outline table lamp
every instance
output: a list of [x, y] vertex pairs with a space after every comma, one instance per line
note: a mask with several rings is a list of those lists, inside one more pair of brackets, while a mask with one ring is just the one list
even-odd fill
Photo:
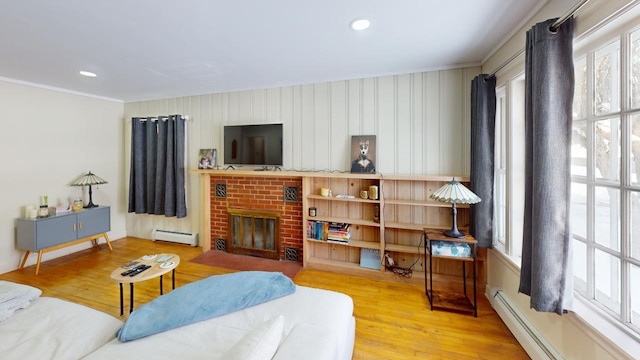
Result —
[[445, 236], [456, 238], [464, 238], [465, 234], [459, 231], [457, 227], [457, 210], [456, 205], [457, 203], [468, 204], [476, 204], [482, 200], [477, 195], [467, 188], [454, 178], [436, 191], [430, 196], [431, 199], [452, 204], [452, 229], [444, 232]]
[[71, 183], [71, 186], [89, 186], [89, 203], [83, 207], [88, 208], [99, 207], [92, 202], [92, 185], [96, 185], [107, 184], [108, 182], [93, 174], [90, 170], [87, 174], [83, 175], [75, 181]]

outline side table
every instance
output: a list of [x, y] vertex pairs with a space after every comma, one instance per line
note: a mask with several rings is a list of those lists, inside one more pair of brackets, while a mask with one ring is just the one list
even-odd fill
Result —
[[[425, 291], [429, 300], [431, 311], [435, 307], [444, 308], [461, 311], [467, 311], [472, 312], [477, 318], [477, 304], [476, 281], [477, 256], [476, 252], [477, 240], [472, 236], [467, 234], [464, 238], [454, 238], [444, 235], [443, 230], [426, 228], [424, 230], [425, 263], [428, 259], [429, 266], [428, 267], [429, 273], [427, 277], [427, 266], [424, 267], [425, 275]], [[433, 285], [433, 258], [449, 259], [462, 262], [463, 294], [445, 294], [441, 292], [434, 292]], [[457, 255], [436, 253], [434, 243], [438, 245], [445, 243], [448, 245], [457, 245], [453, 243], [465, 244], [469, 246], [469, 254]], [[466, 262], [473, 262], [473, 300], [470, 299], [467, 293], [466, 278]]]
[[[111, 277], [113, 280], [119, 283], [120, 294], [120, 316], [124, 315], [123, 283], [130, 283], [130, 314], [133, 310], [134, 306], [134, 283], [140, 282], [159, 277], [160, 281], [160, 295], [163, 295], [163, 275], [171, 271], [172, 273], [172, 289], [175, 289], [175, 270], [180, 262], [180, 257], [175, 254], [159, 254], [144, 256], [133, 261], [139, 262], [133, 267], [140, 265], [148, 265], [152, 267], [134, 276], [122, 275], [122, 273], [130, 269], [120, 266], [112, 272]], [[158, 261], [158, 260], [166, 259], [166, 261]]]

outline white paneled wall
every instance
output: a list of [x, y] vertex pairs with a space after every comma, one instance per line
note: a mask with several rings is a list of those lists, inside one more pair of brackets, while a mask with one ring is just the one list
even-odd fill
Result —
[[[131, 103], [125, 104], [125, 117], [166, 115], [178, 113], [191, 116], [188, 128], [188, 165], [190, 169], [197, 168], [197, 156], [200, 148], [218, 148], [218, 161], [223, 160], [223, 124], [284, 123], [284, 170], [327, 170], [350, 171], [350, 143], [352, 135], [377, 135], [377, 151], [376, 170], [384, 174], [469, 174], [470, 114], [470, 81], [481, 71], [478, 67], [322, 83], [214, 94]], [[189, 175], [189, 217], [182, 220], [160, 218], [156, 216], [128, 215], [128, 235], [149, 238], [153, 226], [161, 225], [170, 230], [199, 231], [200, 180], [198, 175]], [[130, 128], [125, 133], [127, 147], [124, 162], [129, 165]]]

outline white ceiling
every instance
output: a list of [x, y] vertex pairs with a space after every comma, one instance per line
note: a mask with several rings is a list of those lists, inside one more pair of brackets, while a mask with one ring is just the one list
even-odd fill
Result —
[[[128, 0], [0, 0], [0, 77], [119, 100], [125, 102], [350, 79], [479, 65], [547, 0]], [[347, 26], [354, 18], [369, 18], [372, 27], [363, 32], [355, 32]], [[81, 77], [78, 70], [88, 70], [99, 74], [96, 78]]]

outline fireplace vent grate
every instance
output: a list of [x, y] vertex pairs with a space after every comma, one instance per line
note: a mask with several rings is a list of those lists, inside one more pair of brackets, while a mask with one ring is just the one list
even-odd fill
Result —
[[227, 185], [224, 183], [216, 183], [215, 186], [215, 197], [218, 198], [226, 198], [227, 196]]
[[297, 262], [299, 261], [299, 249], [291, 247], [285, 247], [285, 260]]
[[284, 186], [284, 201], [287, 202], [298, 202], [299, 197], [298, 194], [298, 187], [296, 186]]
[[226, 240], [222, 238], [219, 238], [215, 239], [215, 249], [219, 251], [223, 251], [225, 252], [227, 251], [226, 246]]

